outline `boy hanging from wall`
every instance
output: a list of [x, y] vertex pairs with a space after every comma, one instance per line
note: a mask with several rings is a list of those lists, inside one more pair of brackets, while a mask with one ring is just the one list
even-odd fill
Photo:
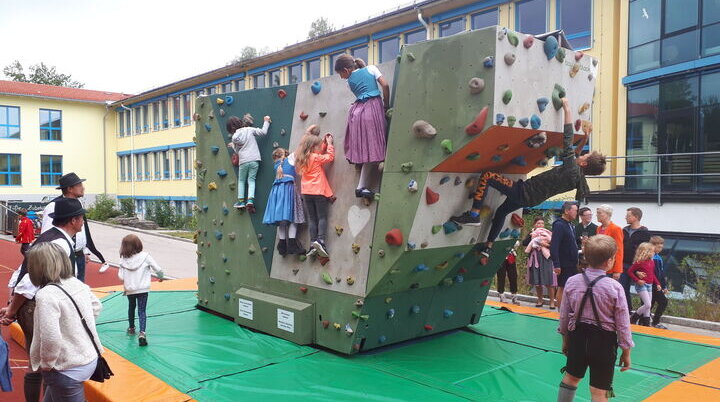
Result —
[[[573, 134], [572, 115], [567, 98], [563, 98], [564, 123], [563, 138], [563, 151], [558, 158], [562, 164], [525, 180], [513, 181], [499, 174], [492, 172], [485, 172], [480, 179], [476, 188], [471, 209], [461, 215], [452, 217], [451, 220], [459, 224], [470, 225], [480, 225], [480, 219], [479, 214], [489, 186], [495, 188], [507, 197], [495, 212], [487, 239], [485, 251], [480, 252], [484, 258], [489, 257], [493, 244], [504, 224], [506, 216], [519, 208], [530, 207], [540, 204], [552, 196], [576, 189], [576, 200], [584, 201], [589, 189], [584, 175], [599, 175], [604, 172], [606, 165], [606, 157], [596, 151], [580, 156], [576, 156], [576, 152], [573, 148]], [[580, 152], [582, 147], [578, 147], [577, 152]]]

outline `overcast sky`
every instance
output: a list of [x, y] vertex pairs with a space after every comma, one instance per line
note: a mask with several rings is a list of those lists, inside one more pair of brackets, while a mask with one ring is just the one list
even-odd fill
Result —
[[[245, 46], [275, 50], [306, 39], [312, 21], [325, 16], [337, 28], [366, 20], [371, 16], [408, 4], [410, 0], [315, 1], [265, 0], [257, 2], [224, 0], [118, 0], [0, 0], [0, 68], [18, 59], [24, 67], [41, 62], [56, 66], [59, 72], [72, 75], [73, 79], [85, 83], [85, 88], [135, 94], [226, 65]], [[363, 11], [354, 13], [349, 11], [359, 9]], [[5, 79], [0, 70], [0, 79]]]

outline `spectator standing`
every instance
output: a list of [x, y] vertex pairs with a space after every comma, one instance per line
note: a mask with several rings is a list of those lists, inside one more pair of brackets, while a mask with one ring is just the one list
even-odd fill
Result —
[[612, 269], [607, 273], [614, 278], [613, 279], [618, 280], [623, 272], [624, 251], [623, 246], [623, 233], [622, 229], [611, 221], [613, 209], [609, 204], [602, 204], [597, 209], [597, 218], [601, 225], [598, 229], [597, 233], [606, 235], [611, 237], [616, 241], [617, 249]]
[[633, 263], [637, 248], [641, 243], [649, 241], [652, 235], [648, 229], [640, 223], [643, 215], [641, 208], [632, 207], [627, 209], [625, 218], [628, 225], [623, 228], [623, 272], [620, 276], [619, 280], [625, 290], [628, 306], [628, 310], [632, 312], [632, 300], [630, 296], [630, 287], [632, 284], [632, 279], [628, 276], [627, 271]]
[[542, 307], [544, 303], [543, 292], [543, 286], [547, 289], [549, 300], [550, 298], [550, 309], [555, 309], [556, 303], [556, 298], [557, 277], [553, 270], [553, 264], [550, 258], [550, 245], [552, 238], [552, 232], [545, 228], [545, 222], [543, 216], [537, 216], [534, 221], [534, 229], [523, 242], [526, 247], [525, 251], [528, 256], [527, 262], [528, 274], [528, 284], [535, 287], [537, 299], [535, 307]]
[[593, 214], [591, 209], [587, 207], [583, 207], [578, 210], [578, 214], [579, 222], [575, 228], [576, 240], [578, 248], [581, 249], [582, 247], [583, 239], [586, 239], [597, 234], [598, 226], [594, 223], [592, 221]]
[[561, 306], [562, 302], [563, 289], [567, 280], [572, 276], [577, 274], [578, 256], [578, 250], [573, 222], [577, 217], [578, 207], [576, 203], [572, 202], [565, 202], [562, 207], [562, 215], [553, 223], [552, 230], [552, 239], [550, 248], [554, 271], [558, 275], [556, 297]]
[[27, 250], [35, 239], [34, 232], [34, 225], [32, 221], [27, 216], [27, 212], [24, 208], [17, 211], [20, 218], [18, 226], [18, 234], [15, 240], [21, 244], [20, 252], [24, 256]]
[[651, 307], [652, 308], [656, 304], [658, 305], [652, 320], [652, 326], [661, 329], [667, 329], [667, 327], [660, 323], [661, 318], [668, 304], [668, 299], [666, 296], [668, 292], [668, 287], [666, 275], [664, 269], [664, 263], [660, 254], [664, 247], [664, 239], [659, 236], [651, 236], [650, 243], [655, 247], [653, 259], [655, 276], [659, 281], [661, 286], [661, 290], [653, 289]]
[[621, 372], [628, 370], [631, 365], [631, 349], [634, 345], [631, 332], [627, 304], [624, 298], [624, 291], [619, 283], [606, 277], [606, 273], [613, 267], [612, 259], [616, 252], [616, 242], [607, 235], [599, 235], [589, 238], [584, 246], [584, 254], [589, 266], [582, 274], [573, 276], [565, 284], [565, 300], [561, 305], [558, 331], [562, 336], [562, 351], [567, 357], [564, 376], [560, 385], [557, 401], [573, 401], [579, 383], [589, 367], [590, 373], [590, 392], [593, 401], [606, 401], [613, 393], [612, 385], [618, 346], [623, 350], [620, 359]]
[[514, 304], [519, 304], [517, 297], [517, 293], [518, 285], [517, 278], [518, 280], [516, 260], [517, 256], [515, 249], [520, 243], [516, 243], [506, 257], [497, 273], [497, 289], [500, 298], [500, 302], [506, 303], [505, 292], [505, 279], [508, 278], [511, 295], [510, 303]]

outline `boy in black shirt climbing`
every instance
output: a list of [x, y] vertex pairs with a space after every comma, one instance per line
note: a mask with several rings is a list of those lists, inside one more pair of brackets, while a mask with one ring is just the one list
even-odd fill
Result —
[[488, 257], [494, 241], [501, 230], [507, 215], [516, 209], [538, 205], [553, 196], [575, 189], [577, 190], [575, 198], [583, 202], [589, 191], [585, 175], [599, 175], [604, 172], [606, 165], [606, 160], [604, 156], [596, 151], [577, 157], [573, 145], [573, 135], [572, 115], [567, 99], [563, 98], [564, 121], [563, 142], [563, 149], [559, 159], [563, 164], [525, 180], [513, 181], [499, 174], [491, 172], [485, 172], [479, 181], [473, 197], [473, 202], [471, 210], [459, 216], [452, 217], [451, 220], [459, 224], [470, 225], [480, 225], [479, 213], [483, 203], [488, 187], [492, 187], [504, 194], [507, 198], [497, 209], [493, 218], [491, 228], [487, 238], [486, 247], [482, 253], [483, 257]]

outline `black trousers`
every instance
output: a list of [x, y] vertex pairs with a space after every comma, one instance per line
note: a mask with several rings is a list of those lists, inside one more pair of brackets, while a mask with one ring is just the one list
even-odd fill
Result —
[[655, 287], [653, 290], [652, 295], [651, 310], [656, 303], [658, 306], [653, 317], [652, 324], [655, 325], [659, 324], [662, 316], [666, 308], [668, 303], [668, 299], [662, 291], [658, 291]]
[[501, 266], [497, 273], [497, 290], [500, 294], [504, 293], [505, 289], [505, 283], [506, 275], [509, 282], [509, 286], [511, 294], [516, 294], [518, 289], [517, 274], [517, 268], [516, 263], [508, 263], [506, 259], [501, 265]]

